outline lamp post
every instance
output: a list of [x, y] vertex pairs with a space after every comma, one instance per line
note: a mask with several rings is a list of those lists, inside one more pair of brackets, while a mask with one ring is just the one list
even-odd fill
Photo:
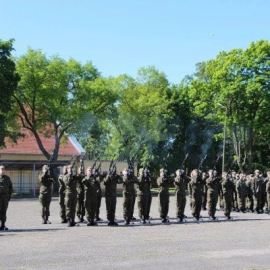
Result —
[[222, 104], [218, 103], [218, 104], [221, 108], [225, 109], [226, 114], [225, 115], [225, 120], [223, 130], [223, 148], [222, 163], [222, 173], [224, 172], [225, 168], [225, 156], [226, 140], [226, 128], [227, 112], [227, 107], [223, 106]]

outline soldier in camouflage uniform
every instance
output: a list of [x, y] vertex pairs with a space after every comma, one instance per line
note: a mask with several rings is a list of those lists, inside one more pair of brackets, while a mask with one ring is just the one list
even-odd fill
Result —
[[84, 186], [85, 193], [84, 200], [86, 212], [86, 216], [88, 221], [87, 226], [93, 226], [98, 225], [95, 221], [97, 205], [97, 191], [98, 193], [97, 186], [97, 182], [99, 181], [97, 176], [95, 168], [89, 167], [87, 169], [87, 175], [83, 178], [82, 182]]
[[252, 176], [250, 175], [249, 174], [246, 178], [247, 194], [247, 200], [246, 204], [247, 206], [247, 210], [252, 212], [253, 214], [254, 210], [254, 202], [252, 186]]
[[219, 183], [221, 180], [221, 178], [217, 176], [217, 172], [214, 170], [209, 170], [209, 176], [206, 181], [207, 189], [207, 193], [208, 209], [209, 219], [212, 220], [216, 220], [215, 213], [216, 213], [216, 209], [218, 198], [218, 187]]
[[266, 187], [266, 196], [268, 208], [268, 215], [270, 212], [270, 208], [269, 210], [270, 206], [270, 171], [267, 171], [267, 178], [265, 179]]
[[60, 174], [58, 178], [59, 188], [59, 199], [60, 211], [61, 223], [67, 223], [66, 213], [65, 200], [65, 183], [63, 182], [63, 178], [67, 173], [67, 166], [64, 166], [63, 169], [63, 174]]
[[77, 189], [76, 191], [77, 185], [77, 178], [74, 172], [74, 169], [72, 165], [68, 165], [67, 168], [67, 174], [63, 176], [63, 181], [65, 184], [66, 189], [65, 190], [65, 198], [66, 214], [68, 221], [68, 227], [71, 227], [76, 225], [75, 220], [76, 209], [77, 197]]
[[237, 181], [236, 186], [238, 201], [238, 206], [240, 211], [244, 213], [246, 212], [246, 205], [247, 189], [246, 180], [246, 176], [243, 172], [241, 175], [240, 173], [240, 179]]
[[[207, 204], [207, 188], [206, 184], [204, 186], [203, 184], [202, 197], [202, 210], [207, 210], [206, 206]], [[206, 179], [208, 178], [208, 177], [207, 173], [203, 172], [202, 175], [202, 181], [206, 183]]]
[[191, 173], [191, 181], [189, 182], [191, 189], [192, 193], [191, 194], [192, 212], [193, 218], [198, 221], [199, 221], [200, 217], [200, 214], [202, 206], [202, 193], [203, 187], [205, 184], [205, 183], [202, 179], [197, 169], [194, 169]]
[[240, 178], [240, 175], [239, 174], [235, 174], [235, 177], [233, 177], [234, 187], [235, 185], [234, 198], [234, 207], [236, 212], [239, 212], [240, 211], [238, 205], [238, 197], [237, 193], [236, 186], [237, 183]]
[[149, 217], [149, 211], [150, 207], [149, 206], [150, 202], [149, 199], [151, 196], [151, 180], [149, 172], [150, 171], [146, 168], [140, 168], [139, 171], [138, 183], [137, 192], [138, 200], [137, 198], [138, 208], [138, 214], [141, 220], [141, 223], [145, 224], [146, 222], [150, 224]]
[[97, 179], [96, 183], [97, 195], [97, 202], [96, 217], [96, 221], [102, 221], [102, 219], [100, 217], [100, 209], [101, 205], [102, 195], [101, 184], [103, 180], [104, 182], [105, 174], [104, 176], [101, 172], [101, 167], [99, 167], [96, 171], [96, 175]]
[[105, 194], [106, 208], [107, 212], [108, 226], [117, 226], [118, 224], [119, 223], [115, 222], [115, 218], [116, 202], [117, 184], [122, 182], [122, 180], [120, 176], [116, 174], [116, 172], [115, 170], [111, 172], [109, 172], [104, 181], [105, 189]]
[[177, 221], [179, 222], [183, 222], [184, 216], [185, 218], [184, 212], [186, 204], [186, 193], [187, 185], [190, 180], [184, 173], [184, 170], [182, 170], [178, 169], [176, 172], [176, 176], [174, 179], [175, 190], [176, 204], [176, 211]]
[[133, 171], [129, 171], [129, 170], [125, 168], [122, 173], [123, 173], [123, 216], [126, 223], [125, 224], [125, 225], [129, 225], [131, 220], [132, 220], [133, 210], [134, 209], [133, 206], [135, 194], [135, 191], [134, 184], [137, 183], [137, 178], [134, 176]]
[[4, 166], [1, 165], [0, 168], [0, 230], [8, 230], [8, 229], [5, 225], [7, 217], [6, 216], [7, 211], [9, 202], [13, 191], [13, 188], [12, 183], [10, 179], [6, 174], [5, 176], [5, 170]]
[[255, 203], [256, 209], [256, 213], [261, 214], [259, 213], [263, 213], [262, 202], [263, 202], [264, 190], [264, 181], [261, 175], [259, 170], [255, 170], [255, 175], [253, 179], [253, 191]]
[[169, 209], [169, 184], [170, 180], [169, 179], [166, 175], [167, 172], [166, 169], [162, 168], [161, 170], [160, 168], [160, 175], [157, 179], [158, 191], [159, 207], [160, 217], [162, 219], [162, 223], [165, 223], [170, 221], [167, 218], [168, 213]]
[[231, 216], [232, 200], [234, 188], [234, 184], [230, 174], [225, 172], [223, 172], [222, 176], [222, 180], [221, 184], [223, 193], [224, 203], [224, 213], [225, 217], [229, 220], [231, 219]]
[[81, 166], [78, 170], [77, 179], [77, 201], [76, 210], [76, 214], [80, 222], [85, 222], [84, 218], [85, 214], [85, 196], [84, 185], [82, 182], [85, 176], [83, 171], [81, 170]]
[[208, 211], [209, 219], [212, 220], [216, 220], [216, 215], [215, 217], [217, 204], [218, 198], [218, 186], [220, 181], [221, 181], [220, 177], [217, 176], [217, 172], [214, 170], [209, 170], [209, 176], [206, 181], [207, 189], [207, 195], [208, 207]]
[[53, 182], [54, 184], [54, 179], [48, 166], [46, 165], [44, 165], [42, 169], [42, 174], [40, 175], [39, 176], [40, 190], [39, 195], [39, 200], [42, 208], [41, 211], [42, 220], [42, 224], [51, 224], [51, 223], [48, 218], [49, 218], [50, 214], [50, 209], [49, 209], [51, 201], [52, 193], [52, 189], [51, 189]]

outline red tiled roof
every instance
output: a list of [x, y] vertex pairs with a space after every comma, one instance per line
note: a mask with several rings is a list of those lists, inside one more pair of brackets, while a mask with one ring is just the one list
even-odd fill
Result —
[[[23, 154], [27, 155], [32, 154], [38, 154], [43, 155], [39, 148], [34, 136], [33, 135], [29, 130], [25, 129], [21, 129], [20, 133], [24, 134], [24, 137], [18, 139], [17, 144], [9, 141], [8, 139], [5, 140], [6, 146], [6, 148], [0, 149], [0, 154]], [[59, 154], [60, 155], [76, 155], [81, 154], [71, 142], [68, 138], [67, 141], [64, 143], [60, 145]], [[40, 138], [46, 150], [51, 154], [52, 154], [52, 150], [54, 149], [54, 136], [49, 137], [45, 137], [45, 135], [41, 133], [39, 133]]]

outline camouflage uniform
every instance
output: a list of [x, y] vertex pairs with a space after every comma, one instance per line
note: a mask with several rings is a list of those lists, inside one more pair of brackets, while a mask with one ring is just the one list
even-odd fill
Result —
[[232, 205], [232, 200], [234, 189], [234, 184], [232, 179], [226, 177], [225, 179], [224, 177], [221, 183], [223, 193], [224, 203], [224, 214], [227, 218], [228, 219], [232, 218], [230, 217]]
[[123, 178], [123, 216], [126, 222], [126, 224], [129, 224], [131, 220], [133, 215], [134, 205], [135, 192], [134, 183], [138, 182], [137, 181], [136, 177], [132, 175], [124, 175]]
[[191, 196], [192, 210], [192, 214], [195, 219], [199, 220], [202, 206], [202, 191], [205, 184], [203, 180], [202, 180], [200, 176], [191, 176], [191, 180], [189, 184], [190, 184], [191, 190], [192, 191]]
[[247, 207], [252, 213], [254, 210], [254, 201], [253, 194], [252, 185], [252, 181], [253, 180], [249, 179], [247, 181], [246, 179], [247, 193]]
[[176, 188], [175, 190], [176, 204], [176, 217], [181, 221], [183, 220], [185, 216], [184, 214], [186, 203], [186, 194], [187, 184], [189, 181], [189, 180], [186, 176], [182, 175], [181, 175], [174, 178], [174, 184]]
[[68, 226], [75, 226], [75, 215], [76, 211], [77, 195], [77, 189], [76, 191], [77, 185], [77, 178], [75, 175], [71, 174], [66, 174], [65, 176], [64, 174], [63, 180], [65, 184], [66, 187], [65, 192], [65, 198], [66, 214], [68, 221]]
[[211, 176], [213, 177], [210, 177], [206, 180], [207, 190], [208, 211], [209, 217], [213, 219], [215, 219], [216, 208], [218, 199], [218, 189], [219, 183], [221, 179], [220, 178], [216, 176]]
[[6, 215], [8, 207], [8, 206], [13, 190], [12, 182], [8, 176], [3, 174], [4, 175], [0, 176], [0, 222], [1, 220], [0, 230], [7, 230], [6, 226], [5, 228], [5, 223], [7, 218]]
[[255, 203], [256, 208], [256, 212], [258, 213], [262, 213], [263, 211], [262, 205], [264, 193], [265, 188], [264, 187], [264, 183], [263, 179], [259, 176], [255, 176], [253, 179], [253, 191]]
[[100, 210], [102, 197], [101, 182], [102, 182], [104, 178], [103, 176], [99, 174], [97, 178], [96, 184], [97, 194], [97, 203], [96, 216], [96, 220], [99, 221], [101, 220], [99, 214], [100, 216]]
[[238, 206], [240, 211], [244, 212], [246, 209], [246, 204], [247, 188], [245, 179], [239, 179], [236, 184], [237, 195], [238, 199]]
[[138, 210], [138, 214], [141, 220], [145, 223], [146, 220], [149, 220], [150, 203], [151, 193], [151, 181], [150, 176], [144, 176], [143, 174], [138, 177], [138, 185], [137, 192], [138, 200], [137, 198]]
[[84, 203], [86, 211], [86, 215], [88, 222], [87, 226], [93, 225], [97, 225], [94, 221], [96, 216], [97, 202], [97, 191], [98, 193], [97, 186], [97, 182], [99, 181], [96, 175], [87, 175], [87, 176], [83, 178], [82, 182], [84, 186], [85, 195], [84, 196]]
[[[207, 187], [206, 185], [207, 184], [203, 185], [202, 194], [202, 210], [206, 210], [207, 200]], [[205, 176], [202, 176], [202, 180], [205, 184], [207, 178], [206, 174]]]
[[165, 176], [163, 177], [158, 177], [157, 180], [157, 184], [159, 188], [158, 191], [159, 207], [160, 217], [162, 220], [162, 222], [168, 222], [167, 217], [169, 209], [169, 179]]
[[270, 179], [266, 178], [267, 179], [266, 184], [266, 195], [268, 207], [268, 214], [270, 210], [270, 208], [269, 210], [270, 204]]
[[64, 174], [60, 174], [58, 178], [59, 188], [59, 198], [60, 212], [60, 216], [63, 224], [67, 222], [66, 214], [65, 199], [65, 183], [63, 181]]
[[85, 188], [83, 183], [82, 182], [83, 178], [84, 180], [84, 175], [78, 174], [80, 175], [76, 176], [77, 182], [77, 201], [76, 210], [76, 214], [80, 222], [82, 222], [84, 221], [85, 211], [85, 192], [84, 188]]
[[52, 193], [51, 187], [54, 182], [54, 181], [53, 177], [46, 172], [43, 172], [39, 177], [40, 186], [39, 199], [41, 206], [41, 216], [43, 220], [42, 224], [43, 223], [44, 224], [51, 223], [48, 221], [48, 217], [50, 216], [50, 211], [49, 209], [51, 201]]
[[107, 214], [107, 218], [109, 222], [108, 225], [118, 225], [115, 221], [116, 200], [116, 192], [117, 184], [122, 182], [121, 177], [118, 175], [110, 174], [108, 175], [107, 175], [104, 181], [105, 189], [105, 197]]

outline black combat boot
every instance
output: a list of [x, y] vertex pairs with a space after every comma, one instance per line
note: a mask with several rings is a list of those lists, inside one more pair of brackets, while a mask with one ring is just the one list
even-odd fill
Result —
[[46, 220], [47, 224], [51, 224], [51, 223], [48, 218], [50, 217], [46, 215]]
[[1, 223], [0, 230], [8, 230], [8, 229], [5, 225], [5, 221], [2, 221]]
[[43, 217], [42, 218], [42, 224], [47, 224], [47, 220], [45, 216]]
[[63, 224], [68, 222], [66, 218], [62, 218], [61, 221], [62, 225]]
[[68, 225], [66, 226], [71, 227], [75, 225], [72, 225], [72, 219], [70, 218], [68, 218], [68, 223], [67, 221]]

